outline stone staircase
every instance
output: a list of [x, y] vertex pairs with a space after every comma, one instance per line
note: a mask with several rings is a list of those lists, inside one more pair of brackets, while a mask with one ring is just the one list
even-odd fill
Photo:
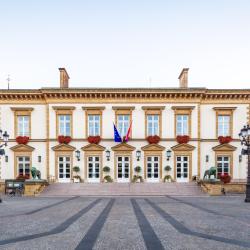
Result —
[[207, 194], [203, 192], [199, 186], [195, 183], [132, 183], [125, 183], [127, 184], [119, 183], [100, 183], [96, 184], [90, 183], [55, 183], [46, 187], [40, 195], [44, 197], [53, 196], [162, 196], [166, 195], [175, 196], [206, 196]]

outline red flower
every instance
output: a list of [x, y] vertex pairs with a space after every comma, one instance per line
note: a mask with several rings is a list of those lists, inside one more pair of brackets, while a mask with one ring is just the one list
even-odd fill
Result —
[[232, 137], [230, 136], [224, 136], [226, 137], [222, 136], [219, 136], [218, 139], [221, 144], [230, 143], [232, 141]]
[[30, 175], [26, 174], [27, 175], [19, 174], [16, 178], [16, 180], [23, 180], [31, 178], [30, 177]]
[[161, 138], [157, 135], [153, 135], [155, 136], [149, 136], [146, 138], [149, 144], [155, 144], [159, 143], [160, 139]]
[[186, 143], [188, 143], [190, 139], [191, 138], [187, 135], [178, 135], [176, 138], [177, 142], [181, 144]]
[[99, 144], [100, 140], [101, 142], [101, 137], [99, 136], [89, 136], [87, 139], [89, 143], [94, 144]]
[[229, 183], [230, 183], [231, 179], [231, 176], [227, 173], [223, 173], [225, 174], [221, 174], [219, 175], [218, 173], [218, 176], [220, 179], [224, 184]]
[[62, 143], [66, 144], [70, 143], [72, 139], [70, 136], [65, 136], [62, 135], [58, 136], [58, 141], [61, 145]]
[[27, 144], [29, 140], [29, 137], [25, 136], [20, 136], [16, 137], [16, 142], [19, 144]]

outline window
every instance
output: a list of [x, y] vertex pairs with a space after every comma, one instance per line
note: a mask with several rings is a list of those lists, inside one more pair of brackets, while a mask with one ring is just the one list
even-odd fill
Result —
[[228, 115], [218, 115], [218, 136], [229, 136], [230, 134], [230, 116]]
[[159, 115], [147, 115], [147, 134], [148, 136], [155, 135], [159, 135]]
[[128, 115], [118, 115], [117, 118], [117, 128], [119, 133], [121, 137], [126, 136], [127, 132], [129, 128], [130, 116]]
[[59, 135], [70, 136], [71, 136], [71, 115], [60, 115], [58, 116], [59, 122]]
[[220, 176], [222, 174], [231, 174], [229, 173], [230, 163], [230, 157], [228, 156], [217, 156], [217, 175]]
[[17, 116], [17, 136], [29, 136], [30, 134], [30, 116], [23, 116], [19, 115], [21, 116]]
[[30, 107], [13, 107], [9, 108], [14, 112], [14, 135], [15, 137], [20, 136], [26, 136], [31, 138], [31, 114], [34, 109]]
[[223, 136], [229, 136], [233, 137], [233, 118], [234, 110], [236, 110], [236, 107], [213, 107], [213, 109], [216, 113], [216, 137]]
[[195, 106], [171, 106], [172, 110], [174, 110], [175, 116], [175, 136], [179, 136], [186, 135], [190, 137], [192, 137], [192, 123], [191, 125], [192, 119], [191, 120], [192, 114], [192, 110], [194, 110]]
[[96, 136], [100, 135], [100, 115], [88, 115], [88, 136]]
[[30, 157], [26, 156], [19, 156], [18, 158], [17, 156], [17, 161], [18, 175], [23, 176], [31, 177], [30, 176]]
[[176, 115], [176, 135], [189, 135], [189, 131], [188, 124], [189, 115]]

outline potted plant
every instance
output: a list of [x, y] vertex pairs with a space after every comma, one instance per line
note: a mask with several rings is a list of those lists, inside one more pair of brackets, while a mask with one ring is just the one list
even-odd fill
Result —
[[166, 175], [164, 178], [164, 182], [171, 182], [172, 181], [172, 177], [170, 175]]
[[16, 177], [16, 180], [21, 180], [25, 181], [26, 179], [30, 179], [30, 175], [28, 174], [24, 175], [20, 174]]
[[73, 172], [77, 173], [76, 174], [76, 175], [73, 176], [73, 179], [74, 183], [78, 183], [81, 182], [81, 178], [78, 174], [80, 171], [80, 170], [79, 166], [74, 166], [73, 168]]
[[176, 138], [176, 139], [179, 144], [188, 143], [190, 139], [191, 138], [187, 135], [178, 135]]
[[113, 181], [113, 180], [110, 175], [107, 175], [103, 178], [105, 183], [112, 183]]
[[219, 177], [220, 179], [224, 184], [232, 182], [231, 181], [231, 176], [229, 174], [225, 173], [226, 174], [220, 174]]
[[132, 179], [132, 183], [142, 183], [143, 181], [143, 180], [142, 176], [136, 175], [134, 175]]
[[26, 145], [28, 143], [29, 139], [29, 137], [25, 136], [18, 136], [16, 137], [16, 141], [18, 144], [22, 144]]
[[140, 166], [136, 166], [134, 169], [135, 173], [137, 174], [133, 176], [132, 182], [138, 182], [136, 183], [143, 182], [143, 180], [141, 176], [139, 176], [139, 174], [141, 171], [141, 167]]
[[230, 143], [232, 141], [232, 137], [230, 136], [219, 136], [218, 139], [220, 143], [221, 144]]
[[99, 136], [88, 136], [87, 140], [88, 140], [89, 143], [94, 144], [99, 144], [100, 140], [101, 142], [101, 137]]
[[157, 135], [153, 135], [155, 136], [149, 136], [146, 138], [149, 144], [155, 144], [159, 143], [160, 139], [161, 138]]
[[70, 136], [66, 136], [60, 135], [58, 137], [58, 142], [61, 144], [67, 144], [71, 142], [72, 138]]
[[106, 166], [103, 167], [103, 172], [108, 173], [110, 172], [110, 167]]

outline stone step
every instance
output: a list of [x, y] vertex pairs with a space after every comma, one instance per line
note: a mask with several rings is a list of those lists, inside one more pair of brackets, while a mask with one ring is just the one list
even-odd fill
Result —
[[52, 184], [44, 189], [40, 196], [72, 196], [76, 195], [83, 196], [159, 196], [166, 195], [197, 196], [207, 196], [202, 191], [200, 187], [193, 183], [140, 183], [136, 184], [126, 183], [107, 183], [105, 184], [101, 183], [97, 184], [87, 183], [66, 183], [64, 184], [60, 183]]

